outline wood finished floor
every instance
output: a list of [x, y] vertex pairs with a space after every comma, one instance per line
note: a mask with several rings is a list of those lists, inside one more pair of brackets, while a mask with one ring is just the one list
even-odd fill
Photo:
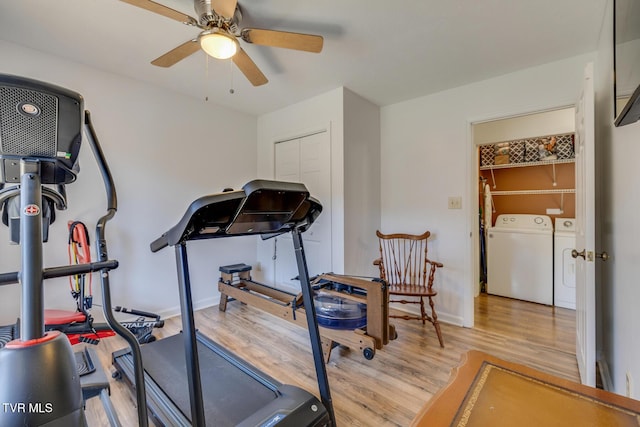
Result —
[[[366, 361], [359, 352], [339, 347], [334, 349], [327, 369], [338, 426], [407, 426], [425, 402], [448, 382], [451, 369], [456, 366], [465, 352], [471, 349], [477, 349], [509, 361], [520, 363], [574, 381], [579, 381], [575, 352], [575, 311], [482, 294], [477, 298], [475, 312], [476, 325], [473, 329], [441, 324], [446, 348], [440, 348], [434, 329], [430, 324], [423, 326], [420, 322], [392, 319], [398, 331], [398, 338], [377, 352], [373, 360]], [[311, 353], [306, 330], [258, 310], [232, 302], [225, 313], [219, 312], [217, 306], [196, 312], [197, 327], [205, 334], [281, 382], [298, 386], [318, 395]], [[137, 422], [133, 396], [122, 383], [112, 380], [111, 397], [123, 426], [135, 426]], [[97, 348], [104, 369], [111, 370], [111, 352], [124, 346], [120, 337], [103, 339]], [[87, 404], [87, 417], [90, 426], [108, 426], [99, 399], [91, 399]], [[157, 331], [156, 335], [169, 335], [180, 330], [179, 318], [166, 320], [165, 328]]]

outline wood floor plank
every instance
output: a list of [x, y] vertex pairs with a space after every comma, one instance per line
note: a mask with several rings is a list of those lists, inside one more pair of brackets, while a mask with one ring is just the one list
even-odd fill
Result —
[[[359, 352], [343, 347], [335, 348], [327, 368], [338, 426], [407, 426], [425, 402], [449, 382], [451, 369], [458, 365], [462, 355], [471, 349], [477, 349], [506, 360], [523, 364], [563, 378], [579, 381], [575, 352], [575, 311], [550, 307], [482, 294], [476, 300], [476, 327], [472, 329], [442, 323], [442, 331], [446, 348], [440, 348], [434, 329], [431, 324], [393, 319], [399, 337], [377, 352], [373, 360], [367, 361]], [[196, 325], [202, 332], [279, 381], [301, 387], [317, 395], [318, 391], [307, 331], [284, 320], [233, 301], [224, 313], [213, 307], [196, 312]], [[121, 382], [111, 380], [111, 397], [123, 425], [135, 426], [137, 418], [131, 393]], [[123, 341], [117, 337], [102, 340], [97, 348], [102, 366], [111, 370], [111, 352], [124, 346]], [[98, 398], [87, 402], [87, 415], [90, 426], [108, 426]], [[155, 335], [170, 335], [180, 330], [179, 317], [166, 320], [165, 328], [156, 330]]]

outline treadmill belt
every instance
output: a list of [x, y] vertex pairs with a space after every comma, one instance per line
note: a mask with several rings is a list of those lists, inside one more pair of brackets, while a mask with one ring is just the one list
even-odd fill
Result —
[[[278, 394], [214, 352], [198, 340], [197, 344], [198, 350], [206, 425], [211, 426], [234, 426], [276, 398]], [[184, 341], [182, 333], [141, 346], [145, 370], [190, 421], [191, 413], [184, 350]]]

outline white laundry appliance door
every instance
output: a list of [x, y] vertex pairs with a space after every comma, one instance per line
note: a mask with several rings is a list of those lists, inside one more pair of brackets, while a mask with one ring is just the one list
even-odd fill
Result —
[[492, 228], [488, 234], [488, 249], [487, 292], [491, 294], [524, 300], [549, 305], [553, 304], [553, 259], [552, 252], [553, 248], [551, 234], [547, 231], [542, 232], [536, 230]]
[[572, 256], [572, 251], [575, 246], [575, 236], [570, 236], [556, 236], [555, 243], [555, 257], [554, 294], [554, 306], [572, 309], [576, 309], [576, 260]]
[[575, 247], [575, 219], [571, 218], [556, 218], [555, 222], [554, 243], [554, 306], [571, 309], [576, 309], [576, 260], [572, 255], [572, 251]]

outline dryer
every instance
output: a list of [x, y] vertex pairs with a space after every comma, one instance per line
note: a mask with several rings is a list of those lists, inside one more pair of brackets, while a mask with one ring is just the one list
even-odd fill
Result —
[[487, 292], [491, 294], [549, 305], [553, 305], [553, 225], [550, 217], [545, 215], [525, 214], [502, 214], [497, 217], [495, 226], [488, 230], [487, 249]]
[[575, 218], [555, 218], [554, 246], [554, 305], [563, 308], [575, 309], [576, 305], [576, 260], [572, 257], [571, 252], [575, 247]]

